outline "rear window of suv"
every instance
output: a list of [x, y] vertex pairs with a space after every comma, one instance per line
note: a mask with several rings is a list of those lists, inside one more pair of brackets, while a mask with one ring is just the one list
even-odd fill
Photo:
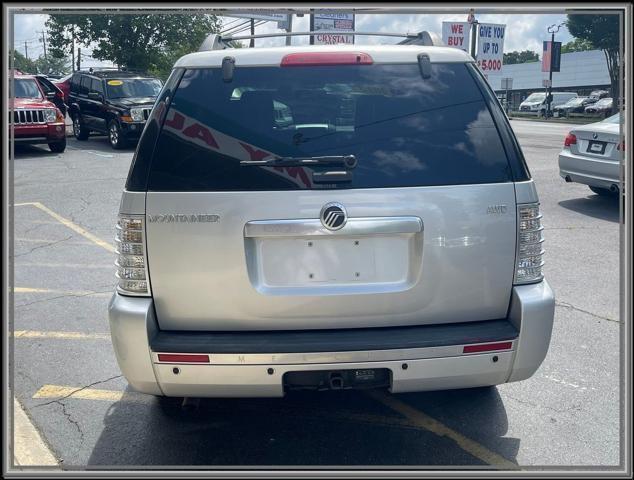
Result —
[[[235, 191], [346, 188], [372, 188], [494, 183], [512, 181], [512, 175], [501, 140], [482, 92], [465, 64], [433, 64], [431, 78], [423, 79], [417, 64], [373, 65], [281, 67], [236, 67], [232, 82], [224, 82], [220, 68], [186, 70], [174, 95], [155, 148], [147, 188], [155, 191]], [[313, 181], [313, 173], [332, 171], [333, 167], [279, 166], [241, 166], [241, 160], [259, 160], [271, 157], [304, 157], [354, 155], [358, 162], [348, 181], [329, 184]]]

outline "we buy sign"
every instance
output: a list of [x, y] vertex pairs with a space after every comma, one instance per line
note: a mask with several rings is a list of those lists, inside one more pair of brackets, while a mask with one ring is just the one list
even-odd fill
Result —
[[466, 51], [468, 51], [470, 24], [466, 22], [442, 22], [442, 39], [444, 44], [450, 47], [454, 47]]

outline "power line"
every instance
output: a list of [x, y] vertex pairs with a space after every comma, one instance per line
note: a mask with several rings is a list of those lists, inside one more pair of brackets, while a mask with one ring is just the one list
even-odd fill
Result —
[[250, 23], [250, 20], [247, 20], [242, 23], [238, 25], [234, 26], [220, 32], [222, 34], [230, 33], [231, 30], [237, 29], [241, 27]]

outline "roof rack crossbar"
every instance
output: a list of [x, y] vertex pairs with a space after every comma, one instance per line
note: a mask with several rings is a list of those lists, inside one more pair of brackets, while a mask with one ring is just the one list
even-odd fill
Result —
[[217, 34], [210, 34], [201, 45], [198, 51], [204, 51], [225, 49], [231, 47], [229, 42], [234, 41], [261, 38], [300, 36], [315, 36], [324, 34], [333, 35], [360, 36], [404, 37], [406, 40], [400, 44], [408, 43], [433, 46], [433, 40], [427, 31], [422, 31], [418, 33], [402, 33], [380, 32], [353, 32], [331, 31], [319, 30], [321, 31], [291, 32], [286, 32], [259, 34], [254, 35], [224, 36]]

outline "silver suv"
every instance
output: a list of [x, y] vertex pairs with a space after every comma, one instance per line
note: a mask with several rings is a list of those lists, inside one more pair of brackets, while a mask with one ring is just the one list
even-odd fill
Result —
[[131, 386], [140, 392], [167, 397], [277, 397], [292, 389], [386, 388], [399, 392], [487, 386], [526, 379], [535, 372], [547, 354], [553, 322], [554, 295], [542, 274], [542, 228], [538, 197], [519, 146], [500, 104], [471, 57], [458, 49], [415, 45], [351, 45], [215, 50], [186, 55], [177, 62], [152, 111], [137, 148], [122, 197], [117, 227], [118, 287], [108, 307], [112, 338], [120, 368]]

